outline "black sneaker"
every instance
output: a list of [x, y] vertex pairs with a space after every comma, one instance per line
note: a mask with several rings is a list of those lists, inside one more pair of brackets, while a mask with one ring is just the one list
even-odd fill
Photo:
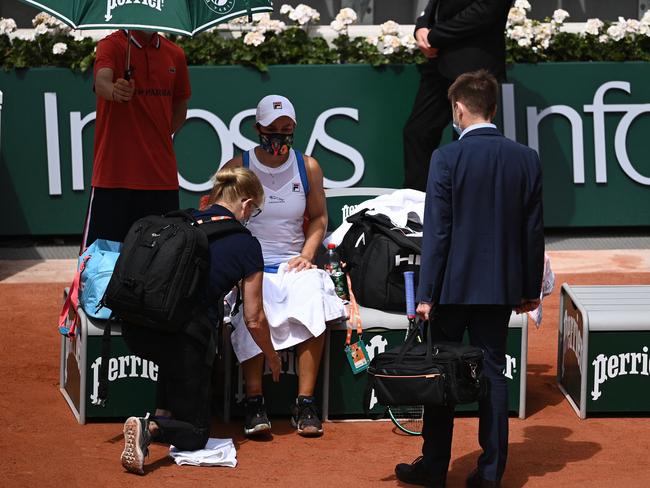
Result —
[[121, 457], [121, 462], [123, 466], [127, 471], [138, 474], [143, 475], [144, 458], [148, 455], [148, 447], [151, 441], [151, 435], [148, 430], [149, 420], [149, 414], [145, 417], [130, 417], [125, 421], [123, 429], [125, 444]]
[[266, 413], [263, 396], [259, 395], [258, 396], [248, 397], [244, 400], [245, 412], [245, 419], [244, 432], [248, 437], [270, 432], [271, 428], [271, 424]]
[[437, 488], [444, 488], [446, 475], [439, 478], [434, 477], [425, 464], [422, 456], [419, 456], [411, 464], [401, 463], [395, 466], [395, 473], [398, 480], [409, 484]]
[[296, 404], [292, 406], [291, 425], [296, 428], [299, 434], [306, 437], [315, 437], [323, 435], [322, 423], [320, 419], [316, 407], [314, 396], [299, 396], [296, 400]]

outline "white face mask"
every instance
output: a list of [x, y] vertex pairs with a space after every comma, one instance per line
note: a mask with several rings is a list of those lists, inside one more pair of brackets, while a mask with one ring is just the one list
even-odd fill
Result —
[[452, 126], [459, 136], [462, 134], [463, 130], [460, 126], [459, 123], [460, 122], [457, 122], [454, 116], [455, 114], [455, 110], [452, 109]]

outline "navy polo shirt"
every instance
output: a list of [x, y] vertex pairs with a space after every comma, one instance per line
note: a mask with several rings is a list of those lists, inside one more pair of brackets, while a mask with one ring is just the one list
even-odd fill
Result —
[[[211, 254], [208, 296], [211, 301], [227, 293], [242, 279], [250, 275], [263, 270], [264, 264], [261, 247], [257, 239], [247, 233], [234, 233], [213, 240], [210, 244], [210, 256]], [[216, 216], [229, 216], [234, 218], [233, 213], [222, 206], [216, 204], [203, 211], [195, 213], [196, 218], [202, 218]]]

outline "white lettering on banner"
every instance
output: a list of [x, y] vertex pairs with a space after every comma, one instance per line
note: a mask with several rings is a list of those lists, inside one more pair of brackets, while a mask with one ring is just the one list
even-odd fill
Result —
[[[566, 356], [566, 351], [573, 351], [575, 355], [580, 373], [581, 375], [583, 367], [582, 362], [583, 343], [582, 334], [575, 316], [569, 315], [567, 310], [565, 310], [563, 320], [563, 356]], [[564, 362], [566, 361], [562, 361], [562, 368], [564, 368]], [[565, 374], [563, 369], [561, 374]]]
[[[130, 377], [138, 377], [146, 379], [150, 379], [155, 382], [158, 376], [158, 366], [154, 362], [146, 360], [134, 355], [122, 356], [109, 359], [108, 376], [109, 382], [114, 382], [119, 379]], [[102, 361], [102, 357], [97, 357], [90, 366], [93, 372], [93, 387], [90, 399], [93, 403], [98, 399], [99, 373]]]
[[[374, 335], [366, 346], [366, 350], [370, 361], [378, 354], [385, 352], [386, 347], [388, 343], [387, 339], [380, 335]], [[375, 393], [374, 389], [371, 390], [371, 396], [368, 409], [372, 409], [378, 402]]]
[[105, 21], [109, 22], [112, 18], [112, 11], [119, 7], [126, 5], [133, 4], [139, 4], [144, 5], [156, 10], [161, 11], [164, 6], [164, 0], [106, 0], [106, 8]]
[[506, 354], [506, 364], [504, 369], [502, 373], [506, 377], [511, 380], [514, 379], [514, 375], [517, 370], [517, 358]]
[[325, 111], [317, 118], [308, 144], [305, 152], [312, 155], [317, 142], [325, 148], [350, 160], [354, 167], [353, 175], [348, 179], [341, 181], [332, 180], [324, 177], [323, 181], [325, 188], [345, 188], [353, 186], [360, 181], [363, 176], [365, 169], [365, 164], [363, 156], [356, 149], [333, 138], [326, 133], [325, 128], [325, 124], [328, 119], [333, 116], [340, 115], [346, 116], [358, 122], [359, 118], [357, 109], [346, 107], [337, 107]]
[[[607, 184], [607, 172], [605, 126], [604, 113], [621, 112], [625, 114], [619, 122], [616, 130], [614, 143], [617, 160], [621, 168], [630, 179], [645, 186], [650, 186], [650, 177], [642, 175], [633, 166], [626, 151], [627, 134], [632, 123], [639, 115], [650, 112], [650, 104], [619, 104], [605, 105], [604, 100], [605, 93], [611, 89], [621, 90], [631, 95], [630, 83], [623, 81], [610, 81], [602, 84], [596, 91], [591, 105], [583, 105], [584, 113], [593, 113], [595, 167], [596, 183]], [[538, 107], [527, 107], [528, 145], [539, 152], [539, 140], [538, 127], [539, 123], [544, 117], [554, 114], [561, 115], [567, 118], [571, 124], [573, 156], [573, 169], [574, 183], [579, 184], [585, 183], [583, 128], [582, 118], [575, 109], [565, 105], [555, 105], [538, 112]]]
[[44, 97], [46, 136], [47, 155], [48, 167], [48, 186], [50, 195], [62, 195], [60, 155], [59, 148], [59, 138], [58, 117], [57, 98], [56, 93], [49, 93], [45, 92]]
[[72, 180], [72, 186], [73, 190], [84, 191], [83, 147], [82, 136], [84, 127], [90, 123], [95, 121], [97, 113], [93, 111], [82, 119], [80, 112], [70, 112], [70, 130], [71, 152]]
[[358, 208], [358, 205], [347, 205], [347, 204], [342, 206], [341, 210], [342, 214], [342, 220], [344, 221], [350, 216], [356, 213], [356, 209]]
[[591, 392], [592, 400], [596, 401], [602, 396], [602, 392], [600, 388], [607, 380], [626, 375], [635, 375], [650, 376], [650, 362], [648, 356], [648, 346], [643, 346], [642, 353], [621, 353], [609, 356], [600, 353], [592, 363], [594, 367], [593, 388]]

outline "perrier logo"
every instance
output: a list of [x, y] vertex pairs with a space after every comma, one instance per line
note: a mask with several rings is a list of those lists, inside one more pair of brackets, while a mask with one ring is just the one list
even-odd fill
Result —
[[208, 7], [212, 11], [221, 15], [224, 15], [230, 12], [234, 8], [235, 4], [235, 0], [203, 0]]

